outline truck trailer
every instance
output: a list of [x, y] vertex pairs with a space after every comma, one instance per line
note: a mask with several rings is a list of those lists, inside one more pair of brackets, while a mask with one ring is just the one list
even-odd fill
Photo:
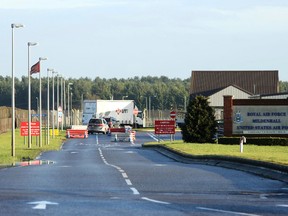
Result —
[[141, 127], [145, 127], [144, 116], [142, 111], [139, 111], [133, 100], [102, 100], [98, 99], [100, 100], [84, 100], [83, 103], [83, 110], [82, 123], [83, 125], [87, 125], [90, 119], [93, 118], [101, 118], [114, 117], [118, 121], [121, 126], [129, 125], [130, 126]]

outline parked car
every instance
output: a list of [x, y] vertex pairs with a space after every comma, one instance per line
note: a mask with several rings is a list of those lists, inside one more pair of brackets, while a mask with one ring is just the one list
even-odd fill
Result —
[[119, 122], [116, 118], [112, 117], [104, 117], [104, 118], [107, 122], [109, 127], [111, 128], [115, 127], [119, 127]]
[[87, 128], [88, 130], [88, 134], [98, 133], [102, 133], [105, 134], [109, 131], [109, 127], [107, 121], [105, 119], [101, 118], [91, 118], [89, 121]]

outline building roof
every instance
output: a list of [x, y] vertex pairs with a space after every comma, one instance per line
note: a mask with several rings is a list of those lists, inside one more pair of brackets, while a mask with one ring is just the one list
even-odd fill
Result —
[[190, 90], [190, 94], [196, 94], [201, 92], [212, 91], [216, 89], [224, 88], [230, 85], [238, 86], [240, 88], [252, 94], [271, 94], [279, 92], [279, 83], [278, 70], [250, 70], [240, 71], [234, 70], [236, 71], [192, 71]]
[[207, 91], [194, 93], [190, 94], [190, 98], [193, 98], [197, 96], [197, 95], [201, 95], [207, 97], [209, 97], [218, 92], [219, 92], [224, 89], [229, 87], [230, 86], [235, 87], [233, 88], [239, 89], [239, 90], [244, 92], [248, 94], [251, 94], [251, 92], [249, 92], [244, 89], [243, 89], [236, 85], [230, 85], [228, 86], [227, 86], [215, 89], [209, 90]]

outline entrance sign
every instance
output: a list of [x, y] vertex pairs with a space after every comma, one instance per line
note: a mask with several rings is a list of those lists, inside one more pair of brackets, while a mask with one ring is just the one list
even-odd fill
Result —
[[234, 106], [233, 120], [233, 134], [288, 134], [288, 110], [287, 106], [271, 106]]
[[[36, 122], [31, 122], [31, 136], [39, 136], [40, 132], [40, 122], [38, 121]], [[21, 122], [20, 130], [21, 136], [28, 136], [28, 122]]]
[[175, 120], [155, 120], [155, 129], [154, 133], [157, 134], [175, 134]]

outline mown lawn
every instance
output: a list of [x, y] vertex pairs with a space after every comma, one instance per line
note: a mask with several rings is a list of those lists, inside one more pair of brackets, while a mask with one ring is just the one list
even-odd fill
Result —
[[[244, 158], [274, 163], [284, 165], [288, 165], [288, 147], [282, 146], [268, 146], [244, 145], [244, 149], [243, 153], [240, 153], [240, 145], [232, 145], [210, 144], [205, 144], [185, 143], [182, 141], [174, 141], [172, 142], [161, 142], [160, 144], [166, 146], [177, 151], [193, 155], [211, 155], [224, 156]], [[144, 145], [159, 144], [158, 142], [149, 142]]]
[[60, 132], [59, 136], [55, 136], [53, 139], [51, 135], [49, 145], [47, 145], [45, 137], [45, 133], [41, 134], [43, 135], [42, 143], [42, 147], [39, 147], [39, 142], [36, 142], [36, 137], [32, 137], [32, 147], [28, 149], [28, 141], [26, 136], [26, 141], [23, 136], [22, 138], [20, 135], [20, 131], [16, 128], [15, 135], [15, 150], [16, 156], [14, 157], [11, 156], [12, 149], [11, 146], [11, 132], [0, 134], [0, 164], [3, 165], [10, 165], [16, 162], [22, 161], [24, 157], [25, 158], [35, 159], [41, 152], [55, 150], [59, 150], [65, 137], [65, 131], [61, 132]]

